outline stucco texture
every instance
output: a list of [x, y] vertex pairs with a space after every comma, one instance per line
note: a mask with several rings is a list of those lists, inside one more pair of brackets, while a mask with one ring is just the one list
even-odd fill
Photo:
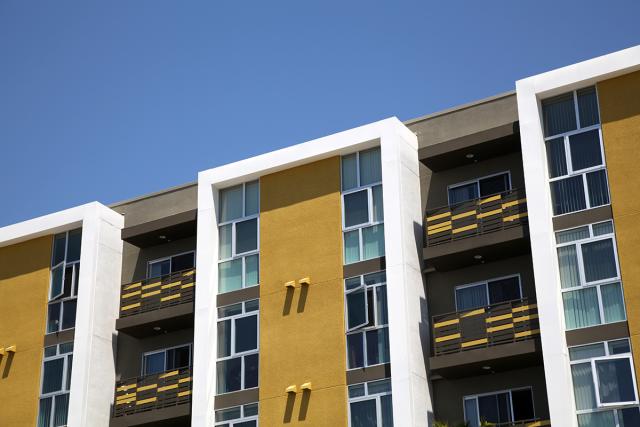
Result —
[[640, 377], [640, 199], [639, 195], [640, 184], [640, 71], [628, 74], [598, 83], [598, 92], [604, 145], [611, 196], [611, 202], [616, 231], [619, 260], [624, 290], [626, 308], [636, 370], [636, 377]]
[[[287, 425], [326, 426], [347, 426], [346, 354], [344, 326], [344, 297], [342, 279], [342, 247], [340, 181], [340, 157], [327, 159], [261, 177], [260, 248], [260, 400], [259, 409], [260, 425], [269, 426]], [[308, 381], [312, 383], [312, 392], [300, 392], [300, 386]], [[284, 390], [291, 385], [296, 385], [299, 393], [288, 395]], [[311, 282], [309, 286], [301, 286], [297, 281], [308, 276]], [[286, 289], [284, 283], [296, 280], [296, 289]]]
[[35, 425], [37, 415], [40, 380], [43, 352], [43, 339], [45, 332], [45, 325], [52, 236], [46, 236], [0, 249], [0, 347], [17, 346], [17, 350], [14, 355], [0, 356], [0, 423], [4, 426], [16, 426]]

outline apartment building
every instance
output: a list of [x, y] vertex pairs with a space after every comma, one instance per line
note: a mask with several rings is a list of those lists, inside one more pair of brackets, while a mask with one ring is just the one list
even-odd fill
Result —
[[0, 393], [0, 424], [11, 426], [183, 426], [240, 427], [300, 425], [366, 427], [461, 425], [615, 427], [640, 426], [636, 363], [640, 322], [635, 305], [638, 243], [635, 159], [634, 143], [640, 142], [640, 46], [515, 82], [516, 91], [405, 122], [391, 118], [199, 173], [196, 182], [108, 206], [97, 202], [0, 228]]

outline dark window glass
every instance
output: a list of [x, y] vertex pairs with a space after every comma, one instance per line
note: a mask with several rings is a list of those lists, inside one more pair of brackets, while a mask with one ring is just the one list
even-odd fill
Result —
[[368, 322], [368, 316], [366, 300], [366, 291], [364, 289], [347, 294], [347, 321], [348, 329], [352, 329], [366, 325]]
[[52, 406], [52, 397], [48, 397], [40, 399], [39, 406], [39, 413], [38, 418], [37, 427], [50, 427], [50, 421]]
[[513, 409], [514, 421], [530, 420], [535, 418], [534, 411], [532, 393], [531, 389], [520, 390], [512, 391], [512, 401]]
[[617, 272], [612, 239], [602, 240], [583, 244], [582, 247], [583, 262], [586, 282], [590, 282], [615, 277], [617, 276]]
[[67, 368], [66, 388], [66, 391], [70, 389], [72, 371], [73, 359], [73, 355], [70, 355], [66, 357], [68, 361]]
[[63, 273], [64, 269], [62, 265], [61, 266], [54, 268], [51, 273], [51, 282], [50, 295], [50, 299], [55, 299], [61, 296], [63, 292]]
[[235, 423], [233, 427], [256, 427], [257, 425], [257, 421], [253, 420], [254, 421], [247, 421], [239, 423]]
[[496, 423], [505, 423], [511, 421], [511, 412], [508, 392], [495, 395], [485, 396], [478, 397], [479, 414], [481, 420]]
[[602, 403], [630, 402], [636, 399], [635, 389], [633, 383], [631, 368], [629, 359], [616, 359], [612, 360], [598, 360], [595, 362], [596, 366], [600, 399]]
[[64, 301], [63, 313], [62, 322], [62, 329], [69, 329], [74, 327], [75, 325], [77, 300], [75, 299]]
[[392, 399], [391, 395], [380, 396], [381, 408], [382, 427], [393, 427], [393, 416]]
[[597, 124], [599, 121], [598, 105], [596, 91], [595, 87], [589, 87], [577, 91], [577, 97], [580, 122], [580, 127], [585, 127]]
[[507, 191], [510, 189], [509, 175], [507, 173], [503, 174], [485, 178], [479, 180], [480, 192], [480, 196], [483, 197]]
[[449, 204], [453, 205], [459, 203], [466, 201], [473, 200], [478, 198], [478, 184], [475, 182], [467, 184], [450, 188], [449, 188], [448, 192], [449, 200]]
[[573, 101], [573, 93], [569, 93], [547, 99], [542, 101], [543, 120], [544, 124], [545, 137], [551, 136], [577, 129], [574, 99]]
[[368, 203], [368, 199], [367, 190], [363, 190], [347, 194], [344, 197], [345, 227], [350, 227], [369, 222]]
[[388, 328], [381, 328], [381, 329], [366, 331], [367, 355], [367, 364], [372, 365], [389, 362], [389, 349]]
[[58, 359], [50, 360], [44, 362], [44, 367], [42, 385], [42, 394], [44, 394], [62, 390], [63, 370], [64, 362], [64, 358], [60, 358]]
[[69, 399], [69, 393], [61, 395], [55, 396], [55, 401], [54, 426], [66, 426], [67, 424], [68, 407]]
[[189, 346], [184, 346], [177, 348], [171, 349], [167, 351], [167, 365], [166, 370], [188, 367], [190, 364], [190, 350]]
[[163, 276], [168, 274], [172, 271], [170, 270], [171, 266], [170, 260], [165, 260], [156, 262], [150, 264], [149, 273], [150, 278]]
[[67, 256], [66, 261], [71, 262], [80, 260], [81, 247], [81, 243], [82, 229], [77, 229], [69, 232], [69, 237], [67, 251]]
[[567, 166], [564, 142], [564, 138], [558, 138], [547, 141], [546, 146], [547, 157], [549, 173], [550, 178], [566, 175], [568, 173]]
[[47, 333], [57, 332], [59, 329], [60, 313], [61, 303], [54, 303], [48, 305], [48, 310]]
[[240, 357], [217, 362], [217, 392], [220, 394], [235, 391], [241, 389], [241, 370], [242, 358]]
[[586, 204], [583, 181], [581, 175], [580, 175], [553, 182], [551, 184], [551, 191], [554, 215], [558, 215], [581, 210], [586, 209]]
[[257, 349], [257, 329], [258, 317], [256, 315], [235, 319], [235, 339], [236, 353]]
[[80, 264], [75, 264], [75, 268], [74, 285], [74, 294], [76, 297], [79, 293], [79, 286]]
[[377, 427], [376, 402], [373, 398], [372, 400], [368, 400], [350, 403], [351, 427]]
[[621, 416], [621, 421], [620, 427], [629, 427], [640, 426], [640, 412], [638, 408], [634, 407], [635, 408], [629, 408], [620, 410]]
[[72, 295], [73, 273], [73, 265], [65, 268], [64, 280], [63, 293], [62, 297], [69, 297]]
[[65, 257], [65, 253], [66, 233], [62, 233], [55, 236], [54, 241], [53, 257], [52, 262], [52, 266], [56, 265], [63, 261]]
[[362, 333], [353, 334], [347, 335], [348, 368], [348, 369], [352, 369], [364, 366], [363, 336]]
[[143, 365], [143, 374], [148, 375], [163, 372], [165, 371], [165, 352], [159, 352], [157, 353], [149, 354], [144, 356]]
[[244, 253], [256, 250], [258, 244], [257, 242], [258, 236], [257, 219], [253, 219], [236, 223], [236, 246], [235, 250], [236, 254]]
[[194, 257], [194, 252], [188, 253], [172, 257], [171, 262], [171, 271], [176, 272], [193, 268], [195, 266]]
[[231, 355], [231, 322], [232, 322], [229, 318], [228, 320], [220, 321], [218, 322], [217, 331], [217, 341], [218, 351], [217, 353], [218, 357], [225, 357]]
[[258, 386], [258, 374], [259, 354], [254, 354], [252, 355], [244, 356], [245, 370], [245, 381], [244, 388], [246, 389], [256, 387]]
[[593, 130], [569, 136], [569, 143], [573, 170], [576, 171], [603, 164], [601, 152], [599, 130]]
[[518, 277], [512, 277], [488, 282], [490, 303], [491, 304], [514, 300], [521, 298], [519, 282]]
[[606, 171], [604, 169], [586, 174], [587, 183], [589, 195], [589, 199], [591, 207], [601, 206], [609, 203], [609, 197], [607, 180]]

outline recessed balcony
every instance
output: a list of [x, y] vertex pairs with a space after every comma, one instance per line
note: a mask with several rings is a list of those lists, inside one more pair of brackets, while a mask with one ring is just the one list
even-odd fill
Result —
[[192, 380], [192, 368], [184, 368], [118, 381], [116, 385], [111, 426], [144, 425], [183, 425], [190, 424]]
[[540, 332], [538, 320], [537, 306], [533, 300], [525, 298], [470, 310], [434, 316], [432, 325], [433, 339], [433, 355], [430, 359], [430, 369], [436, 374], [449, 378], [501, 371], [541, 363], [539, 338]]
[[186, 328], [193, 326], [193, 306], [195, 294], [195, 284], [196, 274], [195, 269], [191, 268], [166, 275], [146, 279], [121, 286], [120, 315], [116, 322], [116, 329], [136, 337], [143, 337], [154, 333], [170, 331]]
[[526, 197], [523, 189], [514, 189], [496, 195], [445, 206], [427, 211], [424, 225], [425, 235], [424, 257], [428, 265], [439, 270], [447, 270], [477, 263], [499, 259], [505, 255], [512, 256], [527, 252], [529, 250]]

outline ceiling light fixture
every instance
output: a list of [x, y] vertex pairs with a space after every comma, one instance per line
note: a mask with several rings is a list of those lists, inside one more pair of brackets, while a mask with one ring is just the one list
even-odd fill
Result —
[[470, 159], [474, 158], [475, 155], [473, 153], [469, 153], [464, 156], [468, 159]]

